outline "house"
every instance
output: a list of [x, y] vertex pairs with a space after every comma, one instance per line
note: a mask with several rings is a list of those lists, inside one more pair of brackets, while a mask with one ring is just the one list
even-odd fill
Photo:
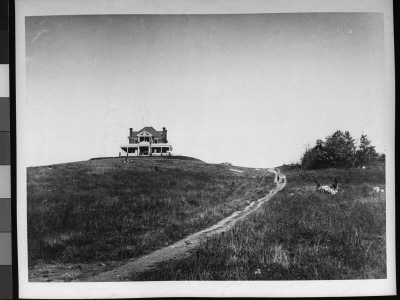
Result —
[[164, 126], [162, 131], [157, 131], [152, 127], [145, 127], [138, 131], [134, 131], [130, 127], [130, 134], [128, 138], [130, 144], [120, 145], [120, 148], [124, 151], [126, 156], [155, 156], [170, 155], [170, 151], [172, 151], [172, 148], [167, 139], [167, 131]]

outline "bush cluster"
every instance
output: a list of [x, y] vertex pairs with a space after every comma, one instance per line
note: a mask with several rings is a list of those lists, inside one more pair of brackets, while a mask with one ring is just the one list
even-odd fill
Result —
[[348, 168], [352, 167], [359, 166], [379, 160], [380, 161], [384, 161], [386, 155], [377, 153], [374, 146], [371, 145], [371, 141], [367, 137], [367, 135], [362, 135], [359, 140], [358, 145], [356, 145], [355, 140], [348, 131], [343, 132], [338, 130], [334, 133], [326, 137], [325, 141], [318, 139], [314, 147], [310, 148], [307, 147], [301, 158], [301, 167], [305, 169], [319, 169], [335, 167], [344, 167]]

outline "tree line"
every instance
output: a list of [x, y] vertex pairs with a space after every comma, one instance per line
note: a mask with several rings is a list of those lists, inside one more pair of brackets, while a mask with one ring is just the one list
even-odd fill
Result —
[[308, 146], [302, 156], [300, 161], [302, 169], [317, 169], [335, 167], [343, 167], [347, 168], [360, 166], [375, 161], [385, 159], [385, 155], [377, 153], [374, 146], [372, 146], [371, 142], [366, 135], [361, 135], [357, 144], [355, 140], [348, 131], [343, 132], [338, 130], [334, 133], [326, 137], [325, 140], [319, 139], [316, 142], [315, 146], [311, 147]]

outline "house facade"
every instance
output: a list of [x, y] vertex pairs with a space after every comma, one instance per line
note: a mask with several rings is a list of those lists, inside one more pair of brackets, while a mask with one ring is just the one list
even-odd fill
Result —
[[134, 131], [130, 127], [130, 134], [128, 137], [129, 143], [124, 145], [120, 145], [120, 148], [126, 153], [123, 155], [132, 156], [157, 156], [170, 155], [170, 151], [172, 151], [172, 148], [167, 139], [167, 131], [164, 126], [162, 131], [157, 131], [152, 127], [145, 127], [138, 131]]

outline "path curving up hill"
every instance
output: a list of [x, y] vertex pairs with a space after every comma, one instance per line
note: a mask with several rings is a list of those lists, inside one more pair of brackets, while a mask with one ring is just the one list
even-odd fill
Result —
[[[91, 277], [86, 278], [84, 281], [95, 282], [102, 282], [123, 281], [127, 280], [132, 273], [139, 273], [152, 268], [157, 264], [172, 259], [178, 259], [184, 257], [185, 253], [199, 245], [201, 241], [208, 237], [210, 237], [227, 231], [234, 226], [236, 222], [243, 219], [260, 208], [262, 204], [268, 201], [286, 186], [286, 177], [277, 169], [267, 169], [276, 175], [274, 180], [277, 185], [269, 194], [251, 203], [242, 210], [236, 212], [212, 226], [189, 236], [167, 247], [162, 248], [142, 257], [129, 262], [113, 270], [104, 272]], [[280, 179], [285, 178], [283, 183], [278, 180], [278, 174]]]

